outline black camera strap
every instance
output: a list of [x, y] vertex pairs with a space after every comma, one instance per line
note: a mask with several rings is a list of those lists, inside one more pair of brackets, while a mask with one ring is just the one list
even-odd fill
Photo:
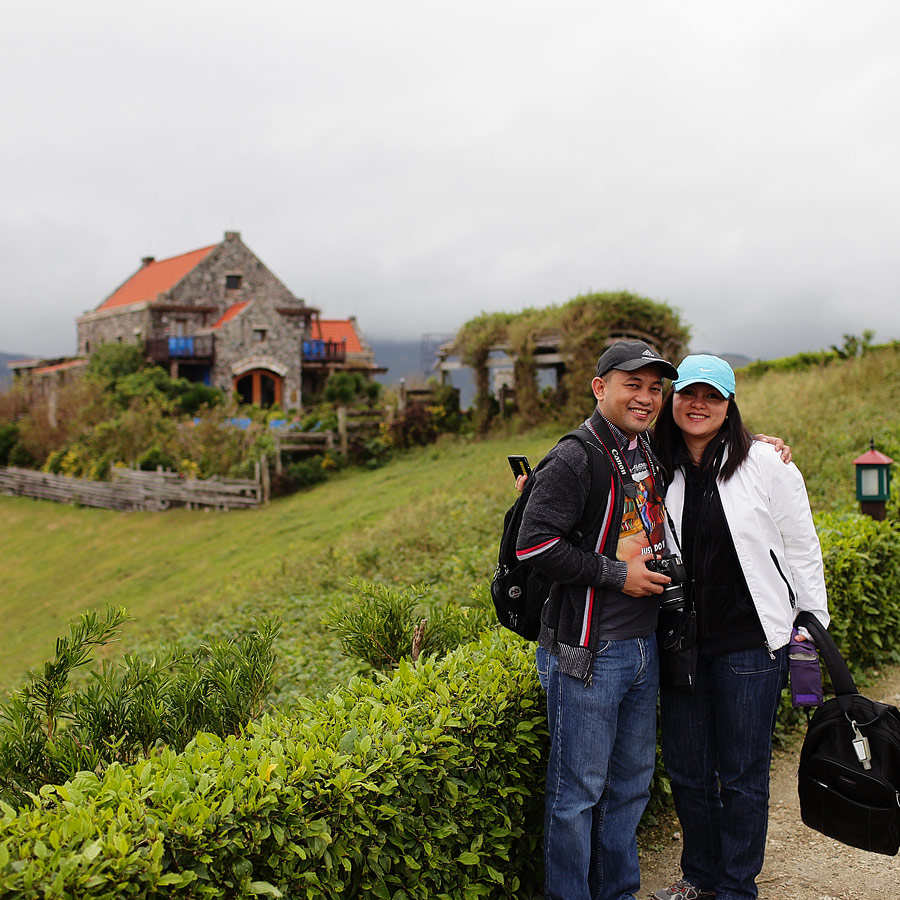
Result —
[[[618, 440], [613, 432], [607, 419], [598, 409], [599, 415], [589, 420], [589, 425], [614, 462], [626, 497], [631, 500], [636, 500], [638, 491], [632, 471], [623, 456]], [[665, 503], [664, 492], [660, 490], [661, 471], [645, 433], [640, 433], [635, 437], [644, 456], [653, 479], [654, 490], [667, 518], [680, 554], [681, 548]], [[638, 516], [646, 535], [651, 552], [654, 544], [651, 532], [643, 518]]]

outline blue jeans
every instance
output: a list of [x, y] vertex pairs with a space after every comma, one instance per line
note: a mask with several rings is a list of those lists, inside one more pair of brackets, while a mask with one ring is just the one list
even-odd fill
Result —
[[713, 655], [700, 654], [693, 696], [663, 689], [660, 696], [662, 750], [683, 834], [682, 870], [684, 877], [700, 889], [716, 891], [716, 900], [752, 900], [757, 897], [756, 877], [762, 868], [768, 823], [769, 776], [774, 724], [782, 690], [787, 680], [787, 647], [775, 651], [775, 660], [764, 646], [753, 649]]
[[545, 900], [630, 900], [641, 885], [636, 842], [636, 828], [649, 798], [649, 786], [655, 763], [658, 662], [655, 635], [648, 637], [602, 643], [595, 658], [591, 684], [560, 672], [557, 657], [540, 647], [537, 651], [538, 673], [546, 694], [551, 747], [546, 780], [545, 815]]

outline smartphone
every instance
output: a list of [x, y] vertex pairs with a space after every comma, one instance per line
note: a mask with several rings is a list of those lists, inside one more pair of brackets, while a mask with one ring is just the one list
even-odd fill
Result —
[[531, 476], [532, 470], [525, 455], [508, 455], [508, 461], [513, 473], [514, 477], [518, 478], [521, 475]]

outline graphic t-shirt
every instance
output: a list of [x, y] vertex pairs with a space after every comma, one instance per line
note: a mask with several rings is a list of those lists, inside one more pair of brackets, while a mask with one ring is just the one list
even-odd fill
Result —
[[[655, 486], [654, 478], [636, 438], [626, 446], [625, 441], [621, 440], [621, 446], [625, 447], [624, 458], [631, 471], [637, 490], [635, 500], [626, 497], [617, 549], [617, 558], [626, 562], [639, 555], [649, 558], [655, 553], [665, 553], [664, 510]], [[604, 591], [598, 627], [599, 637], [604, 640], [620, 640], [651, 635], [656, 629], [659, 602], [659, 597], [655, 595], [648, 597], [633, 597], [617, 591]], [[653, 550], [647, 536], [647, 530], [651, 534]]]

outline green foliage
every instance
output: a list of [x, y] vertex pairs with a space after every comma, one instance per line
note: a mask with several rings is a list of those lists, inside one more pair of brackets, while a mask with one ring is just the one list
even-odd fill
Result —
[[476, 390], [476, 431], [483, 434], [489, 426], [492, 413], [488, 360], [491, 347], [508, 345], [515, 358], [515, 385], [520, 412], [526, 425], [532, 425], [550, 410], [540, 403], [534, 361], [535, 349], [542, 336], [559, 336], [561, 353], [568, 357], [564, 380], [559, 386], [555, 413], [562, 411], [567, 418], [582, 415], [597, 359], [611, 335], [641, 336], [655, 345], [664, 357], [679, 360], [688, 346], [690, 333], [677, 311], [668, 305], [626, 292], [580, 294], [563, 305], [536, 310], [529, 308], [518, 314], [484, 314], [466, 323], [456, 336], [454, 348], [464, 363], [475, 370]]
[[900, 663], [900, 522], [888, 520], [880, 522], [859, 514], [823, 514], [817, 517], [817, 527], [822, 545], [832, 622], [830, 631], [851, 668], [859, 675], [868, 669], [888, 663]]
[[7, 464], [14, 467], [27, 468], [33, 467], [35, 463], [34, 457], [21, 440], [17, 440], [9, 449], [7, 459]]
[[16, 424], [10, 423], [11, 424], [0, 425], [0, 465], [8, 465], [11, 452], [19, 440], [19, 430]]
[[900, 462], [900, 434], [900, 418], [896, 415], [900, 402], [900, 351], [893, 347], [873, 347], [860, 357], [803, 370], [773, 372], [762, 378], [745, 378], [743, 369], [738, 370], [737, 397], [743, 417], [751, 430], [780, 435], [792, 446], [795, 459], [803, 473], [813, 510], [849, 511], [856, 508], [853, 460], [868, 449], [870, 438], [874, 438], [876, 447]]
[[112, 642], [128, 616], [123, 607], [107, 611], [105, 619], [90, 611], [70, 627], [69, 637], [58, 639], [55, 659], [46, 663], [41, 676], [34, 675], [0, 707], [0, 800], [19, 805], [49, 783], [60, 783], [81, 771], [101, 771], [114, 763], [130, 763], [161, 745], [180, 750], [201, 730], [223, 735], [239, 733], [251, 719], [260, 716], [274, 679], [274, 643], [280, 625], [274, 620], [260, 620], [257, 631], [236, 638], [214, 641], [191, 655], [180, 650], [156, 651], [145, 658], [127, 654], [118, 666], [106, 661], [81, 687], [72, 685], [73, 671], [90, 663], [92, 650]]
[[360, 399], [370, 402], [377, 400], [381, 390], [381, 385], [376, 382], [368, 380], [361, 372], [353, 371], [342, 371], [331, 374], [326, 383], [323, 394], [325, 400], [335, 405], [347, 405]]
[[181, 755], [165, 750], [129, 767], [113, 766], [100, 776], [83, 771], [65, 786], [44, 788], [33, 809], [6, 810], [0, 825], [5, 839], [0, 848], [0, 892], [25, 898], [146, 896], [235, 897], [254, 893], [299, 898], [392, 897], [521, 897], [539, 895], [542, 803], [542, 758], [547, 741], [542, 699], [529, 646], [496, 633], [439, 661], [427, 661], [414, 668], [402, 664], [392, 678], [358, 679], [318, 704], [308, 704], [300, 718], [264, 720], [241, 737], [219, 738], [202, 733]]
[[142, 349], [138, 344], [105, 343], [98, 347], [91, 356], [87, 366], [87, 374], [101, 384], [105, 390], [111, 389], [122, 379], [140, 371], [145, 367], [146, 363]]
[[334, 603], [324, 618], [325, 625], [338, 634], [346, 655], [358, 658], [372, 668], [381, 671], [395, 667], [404, 659], [417, 660], [419, 653], [442, 656], [461, 644], [474, 639], [483, 631], [494, 624], [494, 618], [482, 607], [461, 607], [453, 603], [429, 608], [424, 602], [427, 592], [425, 585], [419, 585], [403, 590], [353, 577], [349, 583], [357, 593], [356, 599]]
[[328, 476], [327, 469], [323, 467], [324, 457], [320, 454], [292, 462], [286, 468], [286, 474], [292, 481], [296, 489], [310, 487], [326, 480]]

